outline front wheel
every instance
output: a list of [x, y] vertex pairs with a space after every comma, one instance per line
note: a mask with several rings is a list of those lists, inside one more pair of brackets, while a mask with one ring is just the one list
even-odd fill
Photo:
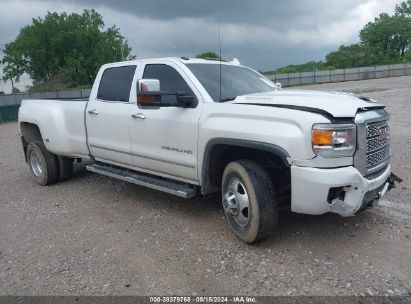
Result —
[[232, 229], [237, 236], [245, 242], [250, 243], [263, 240], [269, 237], [272, 232], [277, 225], [278, 219], [278, 208], [272, 183], [267, 173], [260, 165], [253, 161], [247, 160], [240, 160], [229, 163], [224, 170], [222, 182], [222, 195], [223, 207], [228, 221]]

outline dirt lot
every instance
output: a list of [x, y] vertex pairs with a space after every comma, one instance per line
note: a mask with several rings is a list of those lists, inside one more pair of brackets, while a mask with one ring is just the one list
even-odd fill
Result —
[[311, 89], [355, 91], [384, 102], [392, 114], [393, 156], [393, 171], [405, 180], [401, 185], [384, 197], [379, 206], [351, 218], [342, 218], [336, 215], [311, 216], [281, 213], [278, 232], [266, 242], [253, 246], [242, 243], [230, 231], [217, 196], [202, 199], [186, 200], [145, 188], [86, 172], [81, 164], [76, 165], [75, 176], [72, 180], [48, 187], [41, 187], [32, 182], [23, 157], [17, 132], [17, 124], [0, 125], [0, 295], [112, 295], [193, 294], [318, 295], [388, 295], [411, 294], [411, 141], [411, 77], [321, 85], [305, 87]]

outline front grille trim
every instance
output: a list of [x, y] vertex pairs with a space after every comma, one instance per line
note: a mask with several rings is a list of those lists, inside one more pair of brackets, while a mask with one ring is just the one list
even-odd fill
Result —
[[[358, 113], [355, 119], [355, 122], [357, 126], [357, 150], [354, 156], [354, 166], [365, 176], [375, 173], [388, 165], [391, 157], [391, 152], [388, 121], [389, 117], [388, 113], [382, 109], [372, 110]], [[386, 138], [380, 139], [380, 128], [388, 128], [388, 135]]]

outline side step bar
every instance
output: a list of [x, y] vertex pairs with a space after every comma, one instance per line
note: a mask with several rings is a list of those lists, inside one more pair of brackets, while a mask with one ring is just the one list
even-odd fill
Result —
[[107, 176], [115, 178], [128, 182], [143, 186], [185, 198], [194, 198], [197, 194], [197, 189], [189, 185], [190, 184], [181, 183], [165, 179], [139, 174], [137, 172], [99, 164], [86, 165], [86, 168], [89, 171], [101, 174]]

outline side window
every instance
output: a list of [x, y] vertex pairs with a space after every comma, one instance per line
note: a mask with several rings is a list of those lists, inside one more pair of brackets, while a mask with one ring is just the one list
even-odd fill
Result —
[[[194, 95], [194, 94], [186, 82], [179, 73], [173, 67], [163, 64], [150, 64], [145, 66], [143, 77], [145, 79], [158, 79], [160, 82], [160, 91], [185, 91], [189, 95]], [[176, 100], [176, 96], [166, 95], [162, 97], [162, 101], [167, 102], [173, 102]]]
[[106, 101], [115, 101], [128, 102], [132, 83], [136, 67], [135, 65], [130, 65], [118, 67], [108, 68], [104, 71], [100, 82], [98, 91], [97, 98]]

